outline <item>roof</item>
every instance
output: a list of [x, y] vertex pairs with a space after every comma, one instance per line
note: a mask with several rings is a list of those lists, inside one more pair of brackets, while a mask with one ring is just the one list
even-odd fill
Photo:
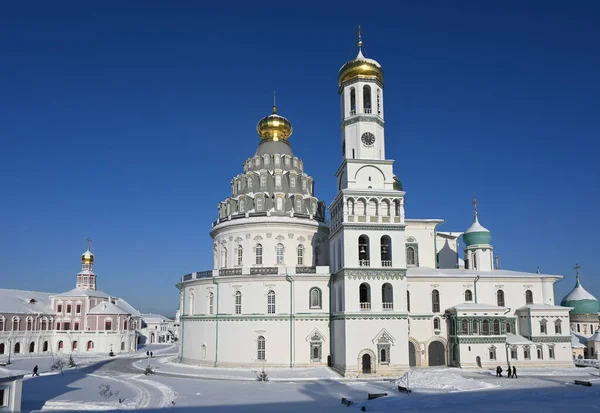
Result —
[[589, 300], [598, 301], [593, 295], [583, 288], [578, 277], [577, 277], [575, 286], [573, 290], [563, 298], [562, 302], [573, 301], [585, 300]]
[[487, 228], [483, 227], [479, 222], [477, 217], [476, 215], [472, 225], [465, 231], [465, 235], [466, 234], [474, 232], [490, 232]]
[[600, 342], [600, 329], [597, 329], [595, 333], [590, 337], [586, 340], [596, 342]]
[[511, 333], [506, 333], [506, 344], [513, 345], [532, 345], [535, 344], [531, 341], [520, 335], [515, 334]]
[[19, 379], [23, 377], [24, 375], [30, 373], [28, 372], [15, 370], [11, 370], [4, 368], [0, 367], [0, 381], [2, 381], [2, 379], [14, 378]]
[[459, 304], [450, 308], [459, 311], [478, 311], [499, 312], [506, 312], [508, 308], [498, 306], [481, 303], [465, 303]]
[[587, 339], [583, 336], [573, 333], [571, 333], [571, 343], [573, 348], [586, 348]]
[[51, 295], [54, 297], [94, 297], [107, 298], [112, 297], [111, 295], [106, 293], [99, 290], [87, 289], [79, 289], [75, 288], [67, 292]]
[[132, 316], [137, 317], [141, 317], [141, 313], [131, 305], [125, 300], [121, 298], [118, 298], [117, 301], [118, 306], [120, 307], [131, 314]]
[[516, 309], [516, 311], [525, 310], [541, 310], [546, 311], [550, 310], [567, 311], [571, 310], [571, 308], [562, 306], [551, 305], [547, 304], [529, 304]]
[[52, 314], [54, 313], [51, 306], [51, 299], [52, 293], [21, 290], [4, 289], [0, 289], [0, 313], [31, 314]]
[[91, 316], [92, 314], [101, 315], [121, 315], [119, 314], [127, 315], [131, 314], [130, 312], [113, 303], [109, 301], [103, 301], [88, 312]]
[[174, 320], [168, 317], [158, 314], [146, 313], [148, 314], [141, 314], [142, 319], [147, 323], [154, 323], [169, 322], [173, 322]]
[[563, 278], [560, 275], [532, 273], [499, 269], [500, 270], [484, 271], [460, 268], [458, 269], [441, 269], [425, 267], [410, 267], [407, 271], [407, 277], [446, 277], [450, 278], [455, 277], [470, 277], [474, 278], [478, 276], [482, 278], [522, 278], [526, 277], [533, 278], [542, 278], [546, 277], [559, 278]]

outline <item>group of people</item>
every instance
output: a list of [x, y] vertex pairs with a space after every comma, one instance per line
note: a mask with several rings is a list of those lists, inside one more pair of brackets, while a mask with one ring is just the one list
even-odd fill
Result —
[[[516, 367], [514, 366], [511, 367], [510, 364], [507, 369], [507, 377], [510, 378], [518, 378], [517, 373]], [[502, 377], [502, 373], [503, 369], [499, 366], [497, 366], [496, 371], [496, 376], [498, 377]]]

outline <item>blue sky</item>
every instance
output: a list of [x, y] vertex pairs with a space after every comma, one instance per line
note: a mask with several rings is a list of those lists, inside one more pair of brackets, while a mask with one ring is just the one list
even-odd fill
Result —
[[217, 203], [228, 195], [230, 180], [257, 148], [256, 122], [270, 111], [273, 90], [277, 90], [279, 112], [293, 122], [292, 147], [316, 182], [316, 194], [328, 204], [335, 196], [334, 174], [340, 163], [339, 101], [336, 78], [340, 65], [355, 56], [356, 25], [363, 26], [364, 53], [382, 63], [385, 71], [386, 134], [387, 152], [407, 192], [407, 218], [444, 218], [443, 231], [462, 231], [472, 223], [472, 197], [478, 196], [481, 223], [490, 229], [503, 268], [567, 275], [556, 287], [558, 301], [574, 285], [573, 265], [580, 263], [585, 288], [600, 297], [600, 279], [593, 228], [598, 228], [599, 170], [597, 158], [600, 111], [599, 4], [595, 2], [490, 2], [384, 2], [375, 6], [345, 1], [339, 4], [227, 3], [206, 7], [197, 2], [64, 2], [6, 3], [0, 15], [0, 179], [2, 191], [0, 206], [0, 287], [60, 291], [73, 288], [88, 235], [93, 239], [99, 289], [121, 295], [142, 310], [174, 314], [177, 304], [176, 281], [184, 274], [212, 267], [210, 227], [217, 215]]

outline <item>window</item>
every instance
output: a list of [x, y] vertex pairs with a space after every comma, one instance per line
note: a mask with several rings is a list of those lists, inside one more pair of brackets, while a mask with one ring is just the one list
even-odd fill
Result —
[[257, 244], [255, 248], [255, 255], [256, 261], [255, 259], [256, 264], [260, 265], [263, 263], [262, 254], [262, 246], [261, 244]]
[[239, 201], [239, 212], [241, 213], [245, 212], [245, 202], [244, 198], [240, 198]]
[[[105, 330], [110, 331], [108, 330], [112, 330], [112, 321], [110, 320], [105, 320]], [[64, 323], [65, 325], [69, 323]], [[65, 329], [66, 330], [67, 330], [66, 326]]]
[[472, 334], [475, 335], [479, 335], [480, 328], [479, 327], [479, 321], [477, 320], [473, 320], [472, 325]]
[[464, 335], [468, 335], [469, 333], [469, 324], [468, 320], [462, 320], [461, 325], [461, 334]]
[[307, 189], [307, 183], [305, 179], [301, 179], [302, 189], [302, 191], [306, 191]]
[[44, 341], [43, 346], [43, 350], [41, 351], [46, 352], [48, 351], [48, 341]]
[[436, 316], [433, 320], [433, 322], [434, 330], [439, 331], [440, 329], [440, 319], [437, 317]]
[[473, 300], [473, 294], [471, 290], [467, 289], [464, 294], [464, 296], [465, 302], [469, 302]]
[[5, 320], [2, 316], [2, 318], [0, 318], [0, 332], [3, 331], [4, 331], [5, 325]]
[[304, 265], [304, 248], [302, 244], [299, 244], [297, 248], [297, 265]]
[[409, 265], [414, 266], [416, 261], [415, 258], [415, 248], [411, 246], [410, 246], [406, 248], [407, 261], [407, 265]]
[[275, 292], [272, 290], [270, 290], [267, 295], [267, 302], [268, 306], [267, 310], [268, 314], [275, 314]]
[[526, 304], [533, 304], [533, 294], [531, 290], [527, 290], [525, 294], [526, 296]]
[[504, 308], [505, 304], [504, 294], [503, 290], [498, 290], [496, 294], [497, 296], [497, 305]]
[[[126, 319], [124, 322], [123, 328], [124, 330], [128, 330], [128, 322]], [[77, 328], [76, 328], [77, 330], [79, 329]], [[78, 327], [78, 324], [77, 325]]]
[[[47, 331], [47, 320], [43, 319], [41, 322], [41, 330], [45, 331], [46, 329]], [[0, 331], [2, 330], [1, 328]]]
[[439, 291], [435, 289], [432, 292], [432, 312], [437, 313], [441, 312], [440, 311], [440, 302]]
[[545, 320], [541, 320], [540, 323], [540, 333], [543, 334], [547, 334], [547, 321]]
[[296, 212], [301, 213], [302, 211], [302, 198], [298, 197], [296, 197], [295, 204]]
[[63, 305], [59, 304], [57, 306], [57, 312], [62, 313], [62, 306]]
[[295, 189], [296, 187], [296, 177], [294, 176], [290, 176], [290, 188]]
[[354, 88], [351, 88], [350, 91], [350, 115], [355, 115], [356, 113], [356, 93]]
[[282, 197], [277, 197], [276, 200], [276, 204], [277, 210], [283, 210], [283, 201]]
[[240, 266], [243, 264], [243, 247], [240, 245], [238, 245], [237, 250], [237, 265]]
[[250, 175], [247, 179], [247, 186], [250, 191], [252, 188], [252, 178]]
[[371, 113], [371, 90], [370, 86], [366, 85], [363, 88], [363, 103], [364, 113]]
[[33, 320], [28, 318], [26, 322], [26, 329], [27, 331], [31, 331], [33, 326]]
[[0, 343], [0, 354], [4, 354], [5, 352], [5, 345], [4, 343]]
[[13, 323], [12, 330], [14, 331], [18, 331], [19, 329], [19, 319], [17, 318], [13, 318]]
[[280, 167], [281, 159], [279, 156], [275, 156], [274, 159], [275, 165], [276, 167]]
[[267, 178], [266, 174], [261, 174], [260, 179], [260, 184], [263, 188], [267, 186]]
[[487, 320], [483, 320], [482, 325], [482, 335], [489, 335], [490, 333], [489, 321]]
[[391, 238], [386, 235], [381, 237], [380, 244], [381, 261], [383, 267], [392, 267], [392, 259]]
[[77, 322], [74, 322], [74, 330], [77, 331], [79, 330], [79, 322], [75, 321]]
[[393, 310], [393, 288], [391, 284], [389, 283], [384, 283], [382, 286], [382, 300], [383, 310]]
[[64, 346], [64, 344], [62, 340], [58, 342], [58, 350], [59, 352], [63, 350]]
[[380, 363], [385, 364], [383, 363], [388, 363], [387, 358], [387, 353], [385, 348], [382, 348], [380, 351]]
[[491, 346], [489, 349], [489, 359], [492, 360], [496, 360], [496, 348], [495, 346]]
[[492, 326], [493, 324], [493, 335], [500, 335], [500, 324], [499, 320], [494, 320]]
[[257, 359], [261, 361], [262, 361], [266, 360], [266, 346], [265, 339], [263, 336], [259, 336], [257, 342]]
[[242, 312], [242, 295], [240, 291], [237, 291], [235, 294], [235, 314], [241, 314]]
[[275, 176], [275, 182], [276, 188], [280, 188], [281, 186], [281, 174], [280, 176], [279, 174]]
[[371, 308], [370, 286], [366, 283], [362, 283], [359, 287], [359, 291], [360, 307], [361, 310], [370, 310]]
[[94, 348], [94, 344], [93, 341], [88, 341], [87, 344], [86, 348], [88, 352]]
[[561, 320], [556, 320], [555, 323], [555, 334], [562, 334], [562, 329]]
[[67, 304], [66, 309], [66, 313], [69, 314], [71, 313], [72, 308], [71, 304]]
[[314, 249], [313, 253], [314, 261], [314, 265], [317, 266], [319, 265], [320, 251], [320, 247], [316, 246]]
[[35, 342], [31, 341], [33, 342], [30, 342], [29, 349], [29, 353], [33, 353], [35, 350]]
[[524, 346], [524, 359], [530, 360], [529, 359], [531, 358], [530, 353], [530, 347], [528, 346]]
[[207, 348], [205, 344], [203, 344], [202, 347], [202, 358], [205, 359], [206, 357], [206, 352]]
[[256, 196], [256, 210], [258, 211], [262, 211], [263, 209], [263, 200], [262, 196], [258, 196], [257, 198]]
[[276, 264], [278, 264], [279, 265], [284, 263], [284, 248], [283, 244], [279, 243], [276, 247]]
[[548, 348], [549, 354], [549, 358], [551, 359], [555, 359], [555, 357], [554, 346], [549, 346]]
[[377, 90], [377, 113], [380, 117], [381, 115], [381, 98], [380, 94], [381, 92], [379, 88]]
[[510, 322], [506, 322], [505, 327], [505, 329], [506, 333], [510, 333], [512, 332], [512, 328]]
[[543, 350], [541, 346], [537, 346], [536, 350], [537, 352], [537, 358], [539, 359], [543, 359]]
[[316, 287], [312, 287], [309, 294], [310, 296], [310, 308], [313, 309], [321, 309], [322, 307], [322, 297], [321, 290]]
[[269, 165], [270, 163], [270, 157], [267, 155], [265, 155], [264, 158], [264, 162], [265, 166]]
[[408, 312], [412, 311], [410, 309], [410, 293], [407, 289], [407, 310]]
[[320, 362], [322, 357], [322, 343], [320, 342], [311, 342], [311, 361], [314, 362]]
[[223, 245], [221, 252], [221, 268], [227, 268], [227, 248], [224, 246]]
[[511, 347], [510, 354], [512, 360], [516, 360], [518, 359], [518, 355], [517, 348], [515, 347]]
[[80, 314], [81, 312], [81, 304], [77, 304], [76, 307], [76, 314]]
[[188, 314], [191, 315], [195, 314], [195, 297], [193, 292], [190, 292], [189, 299], [189, 305]]
[[20, 354], [21, 347], [19, 342], [16, 342], [14, 346], [13, 353], [16, 354]]
[[[77, 341], [73, 341], [72, 346], [72, 351], [76, 351], [78, 347], [78, 343]], [[122, 349], [123, 351], [123, 348]]]
[[358, 250], [359, 262], [359, 266], [370, 266], [369, 254], [370, 254], [369, 242], [369, 238], [365, 235], [361, 235], [358, 240]]
[[214, 314], [214, 294], [211, 292], [210, 291], [208, 298], [208, 310], [209, 314]]

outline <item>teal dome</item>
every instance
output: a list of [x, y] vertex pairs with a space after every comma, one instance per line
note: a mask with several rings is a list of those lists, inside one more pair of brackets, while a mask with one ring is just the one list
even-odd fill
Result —
[[477, 245], [490, 245], [492, 236], [490, 231], [484, 227], [479, 223], [477, 215], [476, 214], [473, 223], [463, 234], [463, 240], [466, 246]]
[[597, 314], [600, 310], [600, 304], [596, 298], [582, 287], [578, 276], [577, 275], [575, 288], [570, 293], [565, 296], [561, 302], [561, 306], [570, 307], [574, 308], [569, 312], [572, 314]]

